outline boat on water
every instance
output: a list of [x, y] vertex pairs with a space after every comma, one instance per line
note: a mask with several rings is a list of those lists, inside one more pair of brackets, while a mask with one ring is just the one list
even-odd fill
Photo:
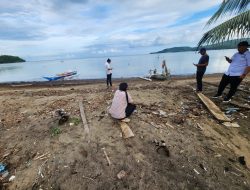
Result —
[[140, 78], [151, 81], [152, 80], [169, 80], [170, 78], [170, 73], [168, 71], [161, 73], [157, 73], [157, 72], [156, 68], [155, 70], [149, 70], [149, 74], [147, 76], [141, 77]]
[[49, 81], [63, 80], [64, 79], [67, 77], [71, 77], [77, 74], [77, 71], [68, 71], [70, 72], [65, 72], [57, 74], [55, 75], [57, 76], [49, 77], [42, 77], [45, 79]]
[[62, 77], [60, 76], [65, 77], [72, 76], [77, 74], [77, 71], [70, 71], [69, 72], [65, 72], [55, 75], [57, 76], [59, 76]]

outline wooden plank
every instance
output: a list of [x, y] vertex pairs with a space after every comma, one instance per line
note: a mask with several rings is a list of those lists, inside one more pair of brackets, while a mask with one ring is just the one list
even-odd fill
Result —
[[231, 121], [220, 109], [220, 108], [215, 105], [213, 101], [212, 101], [207, 97], [203, 94], [201, 93], [197, 93], [197, 94], [200, 99], [205, 105], [215, 118], [219, 120], [220, 121]]
[[120, 122], [120, 126], [123, 134], [123, 136], [126, 140], [126, 138], [134, 137], [134, 135], [132, 131], [128, 125], [126, 125], [128, 124], [124, 122]]
[[84, 110], [82, 101], [79, 102], [80, 112], [81, 116], [84, 128], [84, 132], [87, 134], [89, 134], [89, 128], [86, 117]]

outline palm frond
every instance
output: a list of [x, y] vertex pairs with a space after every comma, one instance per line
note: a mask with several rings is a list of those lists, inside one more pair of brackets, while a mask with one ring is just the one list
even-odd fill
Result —
[[234, 37], [241, 38], [250, 36], [250, 10], [246, 11], [247, 12], [242, 13], [219, 25], [205, 33], [200, 41], [199, 40], [198, 47], [199, 47], [204, 44], [207, 44], [220, 43], [230, 39]]
[[247, 10], [248, 6], [249, 4], [250, 6], [250, 0], [223, 0], [223, 1], [220, 7], [216, 12], [209, 20], [207, 23], [207, 25], [209, 25], [214, 22], [219, 18], [225, 15], [226, 13], [237, 14], [241, 13]]

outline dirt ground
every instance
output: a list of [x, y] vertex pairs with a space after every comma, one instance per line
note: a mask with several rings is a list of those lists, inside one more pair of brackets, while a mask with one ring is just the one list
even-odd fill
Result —
[[[135, 135], [133, 138], [123, 139], [119, 122], [111, 118], [106, 111], [112, 100], [114, 92], [107, 90], [105, 84], [98, 82], [94, 84], [55, 86], [12, 86], [8, 85], [0, 86], [0, 163], [7, 165], [9, 176], [0, 179], [0, 189], [37, 190], [53, 189], [58, 190], [78, 190], [82, 189], [97, 190], [132, 189], [136, 190], [181, 189], [212, 189], [239, 190], [250, 189], [250, 124], [250, 81], [248, 77], [242, 84], [232, 102], [226, 104], [220, 99], [214, 101], [224, 113], [229, 108], [240, 108], [228, 116], [239, 124], [241, 128], [232, 128], [224, 126], [213, 117], [201, 102], [192, 88], [195, 84], [195, 79], [178, 79], [160, 82], [156, 81], [150, 82], [142, 80], [129, 80], [129, 91], [137, 105], [137, 112], [131, 116], [131, 120], [128, 124]], [[220, 77], [206, 77], [204, 81], [204, 94], [210, 97], [215, 94]], [[82, 100], [90, 131], [89, 142], [86, 136], [80, 115], [79, 104]], [[58, 124], [59, 117], [54, 113], [58, 109], [64, 109], [70, 116], [69, 121], [61, 125]], [[167, 149], [159, 148], [154, 141], [165, 141]], [[241, 164], [237, 158], [243, 155], [247, 165]], [[104, 147], [112, 165], [108, 165], [103, 149]], [[125, 174], [122, 179], [118, 179], [117, 174], [123, 170]], [[10, 176], [15, 176], [14, 181], [9, 181]], [[114, 82], [114, 88], [118, 86], [118, 82]], [[169, 156], [165, 153], [169, 150]]]

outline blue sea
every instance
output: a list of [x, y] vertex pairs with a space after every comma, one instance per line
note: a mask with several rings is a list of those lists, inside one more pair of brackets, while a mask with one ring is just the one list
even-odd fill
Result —
[[[51, 77], [56, 75], [56, 74], [68, 71], [77, 71], [78, 73], [73, 79], [98, 79], [106, 77], [105, 69], [104, 65], [108, 57], [101, 58], [93, 58], [79, 59], [65, 60], [43, 61], [30, 62], [6, 64], [0, 64], [0, 83], [9, 82], [46, 81], [43, 77]], [[161, 64], [162, 60], [166, 60], [167, 66], [172, 75], [193, 75], [196, 71], [196, 67], [193, 66], [193, 63], [197, 63], [201, 55], [196, 52], [179, 52], [177, 53], [151, 54], [110, 57], [113, 70], [113, 78], [141, 77], [147, 75], [150, 69], [156, 69], [161, 74]], [[225, 61], [224, 56], [230, 57], [237, 51], [232, 49], [233, 50], [218, 50], [208, 51], [210, 58], [206, 73], [212, 74], [213, 73], [223, 73], [228, 67], [228, 63]]]

